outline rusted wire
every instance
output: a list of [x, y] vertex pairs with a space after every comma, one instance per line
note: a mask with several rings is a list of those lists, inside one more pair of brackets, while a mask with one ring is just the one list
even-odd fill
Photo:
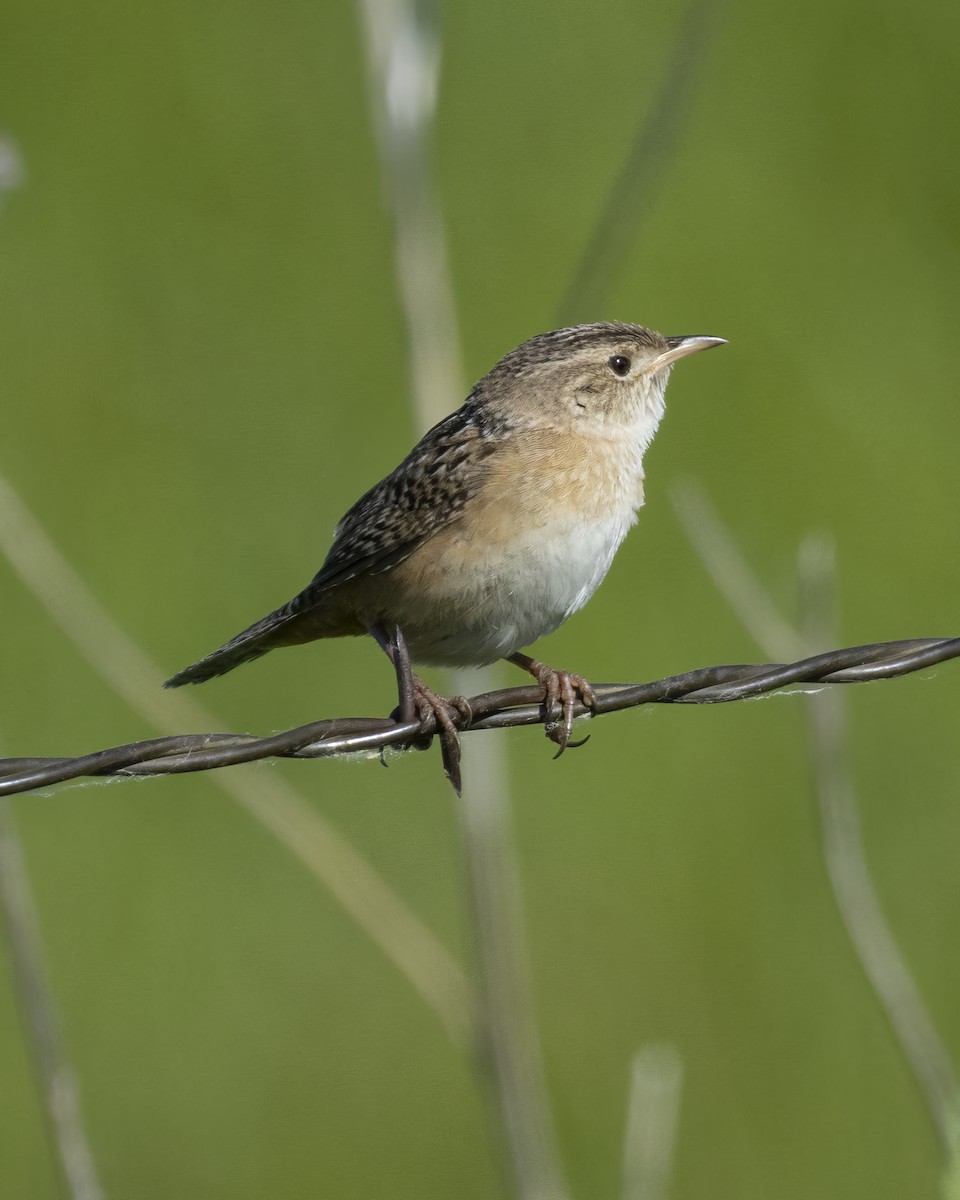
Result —
[[[265, 737], [225, 733], [189, 734], [145, 740], [76, 757], [0, 759], [0, 796], [24, 792], [85, 776], [168, 774], [207, 770], [274, 757], [319, 758], [426, 746], [437, 730], [433, 715], [421, 722], [402, 722], [389, 718], [341, 718], [318, 721]], [[701, 668], [642, 684], [595, 684], [596, 704], [593, 716], [652, 703], [714, 704], [747, 699], [798, 684], [862, 683], [908, 674], [960, 656], [960, 638], [929, 638], [885, 642], [835, 650], [789, 664], [721, 665]], [[463, 733], [536, 724], [552, 725], [556, 715], [543, 713], [539, 684], [490, 691], [470, 698], [463, 712], [452, 710], [453, 721]], [[575, 714], [589, 715], [581, 704]]]

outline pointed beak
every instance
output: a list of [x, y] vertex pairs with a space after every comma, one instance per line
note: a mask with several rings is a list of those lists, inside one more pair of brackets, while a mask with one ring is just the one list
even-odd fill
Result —
[[706, 349], [725, 344], [727, 340], [719, 337], [703, 335], [676, 335], [665, 338], [669, 348], [652, 361], [648, 369], [657, 370], [665, 366], [670, 365], [682, 358]]

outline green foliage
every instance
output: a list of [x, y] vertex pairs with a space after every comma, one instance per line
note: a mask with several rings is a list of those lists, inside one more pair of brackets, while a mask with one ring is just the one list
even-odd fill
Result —
[[[1, 50], [5, 128], [21, 148], [27, 177], [0, 208], [0, 349], [4, 392], [0, 464], [111, 613], [171, 672], [294, 594], [320, 565], [334, 521], [407, 450], [413, 436], [404, 334], [366, 93], [359, 24], [349, 5], [12, 4]], [[795, 545], [810, 528], [835, 533], [843, 587], [843, 643], [957, 632], [960, 419], [956, 391], [960, 12], [950, 4], [769, 6], [745, 0], [723, 7], [662, 187], [620, 248], [621, 273], [603, 311], [580, 314], [729, 337], [731, 346], [678, 369], [648, 466], [648, 505], [596, 600], [541, 648], [547, 660], [599, 680], [648, 678], [716, 661], [750, 661], [760, 656], [706, 579], [668, 504], [671, 482], [698, 476], [785, 609], [791, 609]], [[589, 746], [556, 762], [536, 731], [508, 733], [538, 1006], [565, 1165], [578, 1198], [617, 1195], [631, 1057], [649, 1041], [675, 1044], [685, 1072], [672, 1200], [938, 1197], [945, 1169], [914, 1084], [843, 935], [822, 864], [800, 698], [725, 707], [634, 712], [599, 722]], [[15, 802], [68, 1043], [107, 1194], [146, 1200], [175, 1196], [488, 1200], [502, 1194], [473, 1068], [403, 979], [305, 870], [200, 777], [78, 788]], [[435, 153], [471, 377], [529, 334], [548, 328], [674, 46], [681, 11], [672, 5], [506, 4], [448, 5]], [[956, 667], [851, 694], [853, 742], [867, 848], [889, 918], [944, 1038], [960, 1057]], [[457, 824], [436, 751], [390, 764], [298, 763], [242, 769], [288, 776], [351, 838], [453, 951], [466, 961]], [[0, 731], [9, 754], [76, 753], [154, 733], [105, 688], [1, 560]], [[347, 642], [280, 652], [204, 689], [226, 728], [268, 731], [327, 715], [388, 711], [393, 677], [371, 644]], [[58, 1195], [15, 1010], [5, 995], [0, 1013], [0, 1191], [39, 1200]]]

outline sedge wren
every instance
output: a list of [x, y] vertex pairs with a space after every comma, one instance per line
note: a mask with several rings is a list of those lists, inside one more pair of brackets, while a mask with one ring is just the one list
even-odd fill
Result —
[[430, 430], [396, 469], [362, 496], [337, 525], [324, 565], [302, 592], [212, 653], [173, 676], [165, 686], [204, 682], [277, 647], [326, 638], [370, 633], [392, 658], [397, 671], [402, 719], [434, 715], [443, 742], [445, 766], [456, 786], [458, 749], [452, 709], [462, 704], [437, 697], [410, 671], [410, 660], [437, 666], [483, 665], [504, 657], [531, 673], [543, 686], [546, 717], [560, 713], [552, 735], [562, 750], [569, 740], [577, 696], [589, 710], [595, 697], [583, 677], [548, 667], [520, 652], [582, 608], [600, 584], [644, 500], [642, 458], [662, 419], [667, 379], [676, 360], [725, 342], [713, 336], [667, 336], [632, 323], [594, 323], [536, 335], [502, 358], [475, 386], [461, 407]]

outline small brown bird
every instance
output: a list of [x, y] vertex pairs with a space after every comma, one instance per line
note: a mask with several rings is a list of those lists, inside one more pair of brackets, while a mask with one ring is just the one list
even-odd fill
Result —
[[520, 652], [581, 608], [596, 590], [644, 500], [642, 459], [663, 415], [665, 389], [672, 366], [678, 359], [725, 342], [715, 336], [664, 336], [652, 330], [627, 323], [597, 323], [566, 328], [533, 337], [505, 356], [473, 389], [462, 407], [431, 429], [393, 472], [372, 488], [342, 517], [321, 570], [299, 595], [167, 681], [168, 688], [205, 681], [278, 647], [324, 638], [370, 633], [391, 657], [397, 671], [403, 720], [433, 713], [442, 736], [447, 773], [458, 784], [456, 731], [450, 709], [461, 705], [436, 696], [410, 671], [409, 660], [443, 666], [483, 665], [503, 657], [529, 671], [542, 685], [547, 716], [560, 709], [562, 718], [553, 736], [562, 749], [568, 743], [577, 695], [589, 709], [595, 697], [582, 676], [552, 669]]

